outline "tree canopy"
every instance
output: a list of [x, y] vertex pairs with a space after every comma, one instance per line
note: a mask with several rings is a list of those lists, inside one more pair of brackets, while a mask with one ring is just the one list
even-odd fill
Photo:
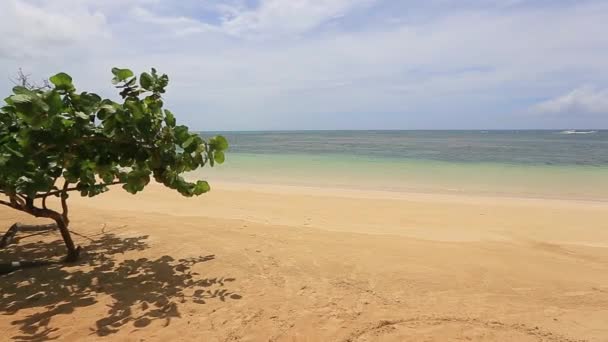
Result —
[[[209, 184], [205, 180], [187, 181], [182, 174], [201, 167], [224, 162], [228, 142], [224, 137], [218, 136], [205, 140], [198, 134], [189, 131], [187, 126], [177, 125], [175, 115], [164, 107], [162, 96], [169, 82], [169, 77], [152, 69], [150, 73], [144, 72], [137, 78], [130, 69], [113, 68], [113, 83], [119, 91], [120, 101], [104, 99], [92, 92], [77, 92], [71, 77], [65, 73], [59, 73], [49, 78], [50, 86], [39, 88], [15, 86], [12, 94], [4, 100], [6, 105], [0, 108], [0, 193], [5, 195], [6, 200], [0, 200], [1, 204], [41, 217], [47, 217], [56, 221], [61, 230], [62, 222], [69, 238], [67, 198], [73, 191], [91, 197], [107, 191], [109, 185], [122, 184], [122, 188], [133, 194], [142, 190], [153, 179], [185, 196], [198, 196], [210, 190]], [[47, 208], [47, 198], [61, 199], [62, 212]], [[68, 252], [72, 249], [67, 241]]]

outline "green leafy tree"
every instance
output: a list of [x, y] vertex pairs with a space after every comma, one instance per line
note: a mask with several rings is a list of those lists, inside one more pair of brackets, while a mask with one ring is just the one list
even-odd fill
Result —
[[[220, 135], [205, 141], [185, 126], [177, 125], [175, 117], [169, 110], [163, 108], [162, 96], [169, 81], [167, 75], [159, 75], [155, 69], [141, 74], [138, 81], [131, 70], [112, 68], [113, 82], [119, 90], [121, 101], [116, 102], [89, 92], [77, 92], [69, 75], [60, 72], [50, 78], [50, 87], [37, 88], [18, 85], [13, 88], [13, 94], [5, 99], [6, 105], [0, 108], [0, 195], [0, 204], [35, 216], [54, 220], [67, 247], [67, 261], [77, 260], [80, 248], [75, 247], [69, 231], [68, 198], [74, 191], [83, 196], [93, 197], [109, 190], [109, 185], [122, 184], [123, 189], [133, 194], [143, 190], [153, 179], [185, 196], [198, 196], [210, 190], [209, 184], [203, 180], [191, 182], [183, 178], [182, 174], [208, 164], [222, 163], [229, 142]], [[57, 198], [61, 210], [47, 206], [48, 198]]]

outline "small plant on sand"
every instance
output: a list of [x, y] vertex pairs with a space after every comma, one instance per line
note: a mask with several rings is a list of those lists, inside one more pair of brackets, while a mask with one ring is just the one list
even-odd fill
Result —
[[[35, 216], [53, 220], [60, 232], [67, 248], [67, 261], [75, 261], [79, 255], [79, 249], [75, 245], [69, 232], [68, 198], [73, 192], [90, 198], [109, 190], [110, 185], [122, 184], [123, 189], [133, 194], [143, 190], [153, 179], [185, 196], [198, 196], [210, 190], [207, 181], [188, 182], [180, 175], [208, 164], [222, 163], [228, 144], [224, 137], [217, 136], [205, 141], [198, 134], [189, 132], [188, 127], [176, 124], [175, 116], [163, 106], [162, 96], [169, 81], [166, 75], [159, 75], [155, 69], [141, 74], [138, 81], [131, 70], [112, 68], [113, 82], [119, 90], [120, 102], [109, 100], [89, 92], [77, 92], [69, 75], [62, 73], [51, 76], [49, 86], [42, 87], [14, 86], [12, 95], [5, 99], [6, 105], [0, 108], [0, 204]], [[48, 199], [57, 198], [57, 208], [52, 208]]]

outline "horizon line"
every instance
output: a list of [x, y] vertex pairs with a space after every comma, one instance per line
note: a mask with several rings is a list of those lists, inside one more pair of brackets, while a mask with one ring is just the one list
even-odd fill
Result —
[[462, 131], [462, 132], [469, 131], [485, 131], [489, 132], [520, 131], [608, 131], [608, 128], [519, 128], [521, 129], [515, 128], [511, 129], [263, 129], [241, 130], [191, 130], [194, 132], [320, 132], [340, 132], [338, 131], [347, 132], [356, 132], [391, 131], [395, 132], [404, 131]]

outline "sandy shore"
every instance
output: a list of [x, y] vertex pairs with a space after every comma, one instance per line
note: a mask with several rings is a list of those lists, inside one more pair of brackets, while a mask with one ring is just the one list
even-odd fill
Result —
[[[72, 198], [72, 229], [86, 252], [78, 266], [24, 270], [0, 277], [0, 339], [85, 341], [103, 339], [134, 341], [587, 341], [608, 341], [608, 202], [527, 199], [454, 195], [414, 194], [237, 184], [214, 184], [214, 190], [204, 197], [187, 199], [155, 185], [136, 197], [117, 189], [93, 199]], [[1, 262], [19, 257], [36, 258], [60, 257], [64, 251], [56, 233], [28, 236], [24, 233], [19, 243], [0, 253]], [[7, 227], [15, 221], [34, 222], [28, 217], [0, 207], [0, 226]]]

